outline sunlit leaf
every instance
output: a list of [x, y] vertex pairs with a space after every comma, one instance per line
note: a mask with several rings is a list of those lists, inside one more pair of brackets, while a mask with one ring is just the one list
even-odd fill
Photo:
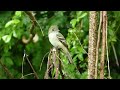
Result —
[[83, 61], [84, 60], [83, 55], [82, 53], [77, 55], [80, 60]]
[[111, 29], [110, 28], [108, 34], [109, 32], [110, 36], [114, 36], [114, 31]]
[[84, 18], [87, 14], [88, 13], [83, 13], [80, 17], [80, 18]]
[[77, 14], [77, 18], [81, 16], [80, 15], [82, 14], [82, 11], [78, 11]]
[[116, 37], [113, 37], [112, 36], [111, 41], [116, 42], [116, 40], [117, 42]]
[[20, 21], [21, 20], [15, 19], [13, 21], [14, 24], [18, 24]]
[[6, 35], [2, 37], [2, 38], [5, 43], [8, 43], [11, 39], [11, 35]]
[[70, 25], [71, 23], [73, 28], [74, 28], [77, 22], [76, 19], [72, 19], [70, 22]]
[[13, 31], [13, 35], [16, 39], [17, 37], [17, 35], [14, 29]]
[[8, 22], [7, 22], [5, 26], [5, 28], [9, 27], [12, 23], [13, 25], [13, 21], [12, 20]]
[[21, 17], [22, 12], [20, 11], [16, 11], [15, 14], [15, 16], [20, 17]]
[[9, 27], [10, 25], [17, 24], [21, 21], [17, 19], [13, 19], [15, 20], [12, 20], [6, 23], [5, 28]]
[[81, 47], [77, 47], [80, 53], [83, 53], [83, 48]]
[[77, 22], [78, 22], [87, 15], [87, 13], [83, 13], [81, 16], [77, 17]]

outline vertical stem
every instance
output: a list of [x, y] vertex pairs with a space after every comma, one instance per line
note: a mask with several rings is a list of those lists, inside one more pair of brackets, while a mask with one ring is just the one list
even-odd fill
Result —
[[102, 22], [102, 11], [100, 11], [100, 19], [98, 31], [97, 43], [96, 52], [96, 58], [95, 71], [95, 79], [97, 79], [97, 73], [98, 61], [99, 54], [97, 53], [99, 53], [99, 49], [100, 39], [100, 34]]
[[111, 45], [113, 49], [114, 54], [117, 66], [119, 67], [119, 63], [118, 60], [115, 48], [113, 43], [111, 43]]
[[89, 20], [89, 42], [88, 55], [88, 79], [94, 79], [95, 77], [95, 68], [96, 54], [96, 29], [97, 23], [96, 25], [97, 20], [96, 15], [97, 15], [96, 11], [90, 11], [89, 15], [90, 13]]
[[103, 11], [103, 20], [102, 33], [102, 50], [101, 55], [100, 68], [100, 79], [104, 79], [104, 60], [105, 56], [106, 42], [106, 24], [107, 12], [105, 11]]
[[111, 79], [110, 73], [110, 69], [109, 65], [110, 67], [109, 63], [109, 59], [108, 48], [108, 44], [107, 40], [108, 42], [107, 37], [108, 34], [107, 33], [108, 32], [107, 28], [108, 24], [108, 20], [106, 16], [107, 21], [106, 19], [106, 49], [107, 56], [108, 68], [107, 66], [108, 70], [108, 78]]

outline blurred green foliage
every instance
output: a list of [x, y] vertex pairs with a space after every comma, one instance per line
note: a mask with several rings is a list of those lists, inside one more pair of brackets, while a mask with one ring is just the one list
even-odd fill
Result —
[[[75, 65], [69, 65], [67, 59], [63, 53], [61, 53], [61, 57], [64, 63], [63, 68], [63, 72], [68, 75], [67, 76], [66, 78], [70, 78], [75, 79], [73, 78], [80, 79], [87, 79], [87, 62], [88, 58], [87, 54], [88, 50], [88, 40], [89, 20], [89, 16], [88, 11], [34, 11], [35, 15], [35, 16], [45, 35], [44, 37], [42, 34], [40, 28], [36, 25], [34, 29], [34, 34], [35, 32], [38, 36], [38, 40], [35, 44], [32, 39], [31, 43], [26, 44], [22, 42], [22, 37], [25, 36], [27, 40], [28, 39], [30, 35], [29, 31], [32, 24], [32, 23], [28, 15], [23, 11], [1, 11], [0, 14], [0, 60], [1, 62], [15, 78], [21, 78], [22, 76], [22, 63], [24, 54], [24, 50], [25, 50], [31, 63], [33, 66], [40, 79], [43, 79], [44, 77], [47, 65], [47, 59], [48, 61], [47, 54], [45, 57], [45, 54], [49, 52], [51, 47], [53, 46], [49, 43], [48, 36], [48, 30], [51, 25], [54, 24], [58, 25], [61, 33], [64, 35], [68, 44], [68, 47], [73, 59], [73, 61]], [[119, 16], [120, 18], [120, 12], [114, 11], [109, 11], [108, 14], [108, 41], [109, 55], [110, 61], [111, 77], [114, 78], [119, 78], [120, 76], [119, 74], [120, 68], [116, 66], [116, 64], [113, 50], [111, 46], [112, 42], [116, 50], [117, 55], [118, 59], [120, 57], [120, 53], [119, 46], [120, 48], [120, 43], [119, 36], [120, 38], [120, 33], [119, 31], [120, 27], [119, 22], [120, 24]], [[34, 73], [33, 72], [28, 63], [26, 59], [23, 64], [24, 68], [24, 72], [23, 75], [28, 75], [26, 74]], [[5, 79], [10, 78], [8, 74], [4, 70], [2, 65], [0, 65], [0, 76], [1, 79]], [[23, 78], [29, 79], [33, 79], [34, 75], [33, 74], [25, 77]], [[105, 62], [106, 70], [105, 74], [107, 78], [107, 74], [108, 76], [107, 67], [107, 61]], [[79, 70], [79, 73], [76, 69], [75, 64]], [[42, 64], [41, 70], [39, 70], [40, 68], [41, 62]]]

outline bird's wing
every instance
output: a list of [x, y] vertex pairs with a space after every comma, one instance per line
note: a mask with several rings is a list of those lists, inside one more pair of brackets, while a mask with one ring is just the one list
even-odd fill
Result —
[[68, 46], [64, 37], [61, 33], [55, 35], [57, 36], [57, 37], [61, 43], [63, 43], [64, 46], [68, 48]]

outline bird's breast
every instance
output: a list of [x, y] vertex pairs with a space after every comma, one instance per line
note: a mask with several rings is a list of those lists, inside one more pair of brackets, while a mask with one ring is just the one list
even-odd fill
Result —
[[51, 44], [55, 47], [58, 47], [59, 43], [58, 45], [59, 42], [58, 38], [57, 38], [55, 33], [50, 33], [48, 37], [49, 37], [49, 40]]

